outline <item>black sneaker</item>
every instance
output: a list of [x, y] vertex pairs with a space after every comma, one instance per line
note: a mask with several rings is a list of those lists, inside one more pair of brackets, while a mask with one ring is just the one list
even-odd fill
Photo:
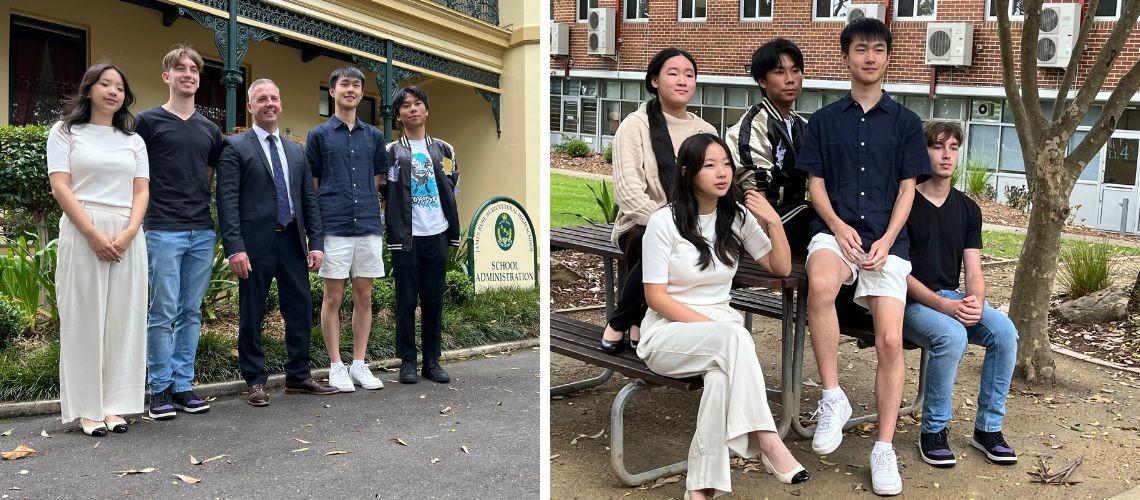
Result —
[[406, 384], [413, 384], [419, 382], [419, 376], [416, 369], [416, 363], [413, 361], [404, 361], [401, 366], [398, 382]]
[[167, 420], [175, 418], [176, 412], [171, 400], [171, 388], [169, 388], [159, 393], [150, 395], [150, 404], [148, 412], [149, 417], [156, 420]]
[[203, 413], [208, 412], [210, 408], [207, 402], [201, 399], [192, 391], [186, 391], [182, 392], [176, 392], [171, 395], [172, 403], [173, 407], [188, 413]]
[[972, 445], [983, 452], [990, 461], [996, 464], [1003, 465], [1011, 465], [1017, 463], [1017, 457], [1014, 451], [1006, 442], [1001, 432], [984, 432], [975, 428], [972, 439]]
[[425, 362], [423, 367], [422, 374], [425, 377], [437, 383], [449, 383], [451, 379], [448, 373], [439, 365], [437, 361], [432, 361], [430, 362]]
[[923, 461], [933, 466], [943, 468], [948, 468], [953, 467], [956, 463], [955, 455], [950, 448], [947, 441], [948, 433], [948, 428], [944, 428], [940, 431], [935, 433], [921, 433], [920, 439], [918, 445]]

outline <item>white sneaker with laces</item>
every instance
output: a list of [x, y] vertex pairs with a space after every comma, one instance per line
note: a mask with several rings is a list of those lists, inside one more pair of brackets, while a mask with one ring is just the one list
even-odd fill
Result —
[[329, 373], [329, 385], [335, 387], [341, 392], [353, 392], [355, 388], [351, 379], [347, 368], [343, 364], [339, 366], [331, 366]]
[[843, 438], [843, 428], [852, 413], [852, 409], [846, 397], [821, 399], [814, 415], [818, 421], [812, 441], [812, 450], [819, 455], [826, 455], [835, 451], [841, 443]]
[[872, 450], [870, 457], [873, 491], [877, 495], [884, 496], [899, 495], [902, 491], [902, 481], [898, 471], [896, 454], [893, 447], [880, 451]]
[[353, 364], [349, 370], [349, 374], [353, 382], [368, 390], [382, 389], [384, 387], [382, 381], [373, 375], [366, 364]]

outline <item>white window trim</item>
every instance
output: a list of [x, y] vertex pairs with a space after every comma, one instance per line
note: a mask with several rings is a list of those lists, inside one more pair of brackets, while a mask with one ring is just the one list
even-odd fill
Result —
[[[745, 22], [752, 22], [761, 21], [759, 22], [772, 21], [773, 19], [773, 15], [766, 16], [748, 17], [744, 17], [744, 1], [759, 1], [757, 0], [740, 0], [739, 15], [740, 21]], [[772, 10], [774, 15], [775, 7], [775, 0], [772, 0]]]
[[1094, 21], [1112, 21], [1119, 20], [1121, 11], [1123, 6], [1122, 3], [1124, 2], [1121, 0], [1116, 0], [1116, 14], [1111, 16], [1094, 16]]
[[[575, 22], [579, 24], [584, 24], [588, 23], [588, 15], [589, 9], [594, 8], [590, 6], [591, 1], [597, 4], [597, 0], [576, 0], [575, 3]], [[587, 15], [586, 19], [577, 19], [579, 7], [582, 2], [585, 2], [587, 6], [586, 9]]]
[[[938, 8], [938, 0], [934, 0], [934, 10], [930, 15], [924, 16], [917, 15], [911, 16], [901, 16], [898, 14], [899, 8], [899, 2], [904, 1], [908, 1], [916, 3], [919, 1], [917, 0], [896, 0], [893, 4], [893, 10], [892, 15], [894, 19], [912, 21], [932, 21], [936, 20]], [[917, 5], [915, 6], [917, 12]]]
[[[702, 22], [702, 23], [707, 21], [707, 14], [708, 4], [707, 0], [706, 1], [706, 16], [700, 17], [691, 17], [687, 18], [682, 16], [681, 5], [682, 0], [676, 0], [678, 22]], [[694, 10], [695, 12], [695, 4], [697, 0], [693, 0]]]
[[[1009, 18], [1010, 22], [1019, 22], [1024, 21], [1024, 15], [1016, 15], [1012, 14], [1013, 0], [1010, 0], [1009, 4], [1011, 11]], [[994, 21], [998, 19], [996, 13], [988, 12], [985, 19], [988, 21]], [[985, 2], [984, 7], [986, 11], [989, 11], [990, 0], [984, 0]]]
[[[842, 17], [832, 16], [819, 16], [817, 10], [817, 0], [811, 0], [812, 6], [812, 21], [835, 22], [846, 22], [846, 14]], [[849, 6], [854, 2], [849, 0], [847, 4]]]
[[[649, 21], [649, 17], [639, 18], [626, 18], [627, 13], [625, 4], [626, 0], [619, 0], [623, 10], [622, 14], [622, 18], [621, 22], [626, 23], [646, 23]], [[648, 4], [650, 0], [636, 0], [640, 3]]]

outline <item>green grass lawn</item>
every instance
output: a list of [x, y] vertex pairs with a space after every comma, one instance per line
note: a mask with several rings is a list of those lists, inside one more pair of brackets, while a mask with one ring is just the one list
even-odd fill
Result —
[[[1003, 258], [1018, 258], [1024, 241], [1024, 235], [1011, 233], [988, 231], [983, 231], [983, 254]], [[1120, 246], [1113, 246], [1113, 251], [1120, 255], [1140, 255], [1140, 248]], [[1078, 240], [1062, 239], [1062, 252], [1075, 246], [1086, 242]]]
[[[582, 225], [588, 222], [573, 214], [580, 214], [595, 221], [603, 222], [601, 209], [597, 206], [593, 194], [586, 185], [594, 186], [595, 191], [599, 189], [601, 181], [592, 180], [573, 176], [551, 173], [550, 178], [550, 213], [551, 228], [573, 225]], [[606, 181], [609, 186], [612, 192], [612, 182]]]

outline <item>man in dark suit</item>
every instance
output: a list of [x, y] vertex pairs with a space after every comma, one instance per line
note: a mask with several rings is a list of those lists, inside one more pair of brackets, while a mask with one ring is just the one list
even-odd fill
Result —
[[279, 89], [270, 79], [259, 79], [249, 87], [247, 108], [256, 122], [250, 131], [229, 138], [217, 166], [217, 207], [223, 244], [231, 270], [239, 279], [239, 363], [242, 374], [250, 388], [248, 403], [254, 406], [267, 406], [269, 401], [264, 385], [267, 379], [264, 354], [261, 344], [261, 328], [266, 310], [266, 297], [272, 279], [276, 276], [289, 360], [285, 364], [287, 394], [336, 394], [338, 389], [319, 384], [310, 377], [309, 348], [312, 320], [312, 302], [307, 271], [317, 271], [323, 259], [322, 226], [311, 174], [304, 152], [299, 146], [280, 137], [277, 125], [282, 106]]

